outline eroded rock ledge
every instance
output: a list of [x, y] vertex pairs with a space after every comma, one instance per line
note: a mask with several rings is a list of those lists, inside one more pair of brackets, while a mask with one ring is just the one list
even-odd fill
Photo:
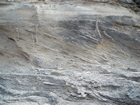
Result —
[[100, 3], [93, 4], [73, 3], [66, 2], [60, 3], [49, 2], [48, 4], [40, 3], [14, 3], [11, 5], [2, 5], [0, 8], [0, 71], [0, 104], [3, 105], [88, 105], [140, 105], [140, 29], [140, 16], [123, 7]]

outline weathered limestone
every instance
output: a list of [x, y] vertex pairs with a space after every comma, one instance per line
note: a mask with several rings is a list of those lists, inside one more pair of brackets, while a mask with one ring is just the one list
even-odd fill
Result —
[[120, 6], [118, 6], [100, 3], [85, 3], [68, 1], [66, 2], [50, 2], [46, 3], [42, 2], [29, 3], [27, 2], [17, 3], [17, 2], [10, 5], [2, 5], [0, 8], [0, 105], [139, 105], [140, 103], [140, 36], [140, 16], [130, 10]]

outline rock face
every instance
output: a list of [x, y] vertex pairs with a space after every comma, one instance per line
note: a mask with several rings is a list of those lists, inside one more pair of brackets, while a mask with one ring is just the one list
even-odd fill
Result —
[[108, 4], [92, 3], [75, 3], [67, 1], [68, 2], [50, 2], [46, 4], [41, 3], [16, 3], [9, 5], [1, 5], [0, 9], [0, 105], [139, 105], [140, 103], [140, 16], [123, 7], [117, 6], [112, 6]]

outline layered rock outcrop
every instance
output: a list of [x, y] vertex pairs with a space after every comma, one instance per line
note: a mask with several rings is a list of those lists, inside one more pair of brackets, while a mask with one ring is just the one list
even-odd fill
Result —
[[3, 105], [88, 105], [140, 105], [140, 29], [140, 16], [130, 10], [120, 6], [118, 6], [100, 3], [84, 3], [68, 1], [66, 2], [50, 2], [46, 4], [42, 3], [14, 3], [10, 5], [1, 5], [0, 9], [0, 84], [0, 104]]

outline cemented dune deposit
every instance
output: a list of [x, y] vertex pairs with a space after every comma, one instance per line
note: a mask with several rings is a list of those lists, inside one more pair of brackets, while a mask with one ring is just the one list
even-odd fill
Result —
[[74, 0], [52, 1], [25, 1], [5, 2], [0, 3], [0, 105], [140, 105], [140, 14], [134, 12], [130, 9], [117, 4], [111, 4], [107, 3], [107, 0], [104, 2], [94, 2], [94, 0], [92, 2], [79, 0], [75, 1]]

